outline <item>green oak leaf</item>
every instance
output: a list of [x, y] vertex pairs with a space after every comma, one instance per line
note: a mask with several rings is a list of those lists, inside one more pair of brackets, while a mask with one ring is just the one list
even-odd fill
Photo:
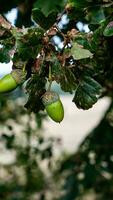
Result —
[[[56, 0], [58, 1], [48, 0], [50, 1], [46, 0], [42, 1], [43, 0], [37, 0], [34, 5], [34, 8], [37, 8], [41, 10], [41, 11], [45, 16], [46, 18], [50, 13], [54, 12], [58, 12], [57, 13], [61, 11], [61, 8], [63, 8], [64, 2], [63, 0]], [[45, 23], [47, 23], [46, 20]]]
[[5, 62], [6, 63], [10, 62], [11, 58], [11, 56], [13, 53], [14, 49], [15, 41], [14, 37], [10, 36], [10, 38], [8, 35], [8, 38], [2, 37], [2, 40], [0, 37], [0, 46], [1, 44], [0, 49], [0, 61], [1, 63]]
[[5, 62], [6, 63], [10, 62], [11, 57], [10, 59], [9, 49], [8, 49], [4, 47], [2, 48], [0, 48], [0, 62], [3, 63]]
[[93, 56], [93, 55], [88, 49], [84, 49], [83, 46], [82, 46], [77, 43], [75, 41], [71, 49], [71, 54], [75, 60], [78, 60], [88, 58], [92, 58]]
[[16, 40], [16, 44], [18, 56], [24, 61], [30, 58], [36, 58], [36, 57], [40, 51], [42, 47], [41, 41], [44, 33], [43, 29], [35, 27], [36, 28], [32, 27], [34, 28], [23, 29], [23, 32], [19, 33], [14, 31], [13, 33], [12, 31], [12, 33]]
[[75, 69], [70, 69], [66, 67], [62, 70], [62, 72], [60, 80], [60, 85], [62, 90], [66, 92], [73, 93], [74, 89], [75, 90], [77, 86], [77, 81], [73, 70]]
[[33, 112], [37, 113], [41, 110], [44, 110], [44, 106], [42, 102], [42, 96], [45, 92], [45, 88], [46, 80], [42, 75], [39, 76], [38, 74], [34, 74], [31, 78], [27, 83], [26, 88], [27, 94], [29, 95], [26, 105], [25, 103], [25, 107], [30, 111], [34, 111]]
[[80, 82], [78, 85], [77, 90], [76, 88], [74, 99], [73, 97], [73, 102], [75, 103], [78, 108], [82, 108], [82, 109], [86, 110], [92, 107], [97, 101], [101, 93], [101, 90], [102, 88], [100, 84], [92, 78], [87, 76], [85, 76]]
[[34, 8], [32, 11], [32, 17], [35, 22], [39, 25], [41, 25], [39, 26], [46, 30], [50, 28], [55, 22], [57, 15], [57, 13], [55, 12], [51, 12], [47, 17], [44, 15], [42, 11], [37, 8]]
[[103, 35], [105, 36], [109, 36], [107, 37], [112, 36], [113, 36], [113, 21], [109, 22], [109, 23], [104, 30]]
[[89, 11], [87, 15], [86, 14], [86, 18], [89, 22], [90, 21], [91, 24], [99, 24], [103, 22], [104, 20], [105, 22], [105, 18], [104, 9], [102, 7], [98, 6], [94, 6], [94, 7], [89, 8]]
[[76, 0], [68, 0], [68, 3], [74, 7], [78, 9], [80, 8], [84, 8], [90, 5], [91, 2], [87, 0], [78, 0], [80, 1]]
[[51, 61], [50, 59], [51, 64], [52, 68], [51, 66], [52, 79], [56, 81], [58, 83], [59, 83], [62, 72], [62, 67], [60, 63], [54, 53], [53, 55], [52, 53], [51, 57]]

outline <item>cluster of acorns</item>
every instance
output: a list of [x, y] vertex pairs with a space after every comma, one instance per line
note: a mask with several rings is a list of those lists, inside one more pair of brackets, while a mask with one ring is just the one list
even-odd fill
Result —
[[[43, 95], [42, 100], [42, 101], [44, 105], [48, 115], [52, 120], [59, 123], [63, 120], [64, 116], [64, 109], [61, 101], [59, 96], [56, 92], [50, 91], [48, 91]], [[5, 93], [10, 92], [15, 89], [25, 81], [25, 77], [26, 75], [22, 70], [16, 69], [18, 70], [14, 70], [9, 74], [5, 75], [1, 80], [0, 78], [0, 93]]]

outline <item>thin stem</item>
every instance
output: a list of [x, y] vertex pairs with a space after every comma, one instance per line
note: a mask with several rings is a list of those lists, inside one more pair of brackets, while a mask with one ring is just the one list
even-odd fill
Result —
[[51, 90], [52, 80], [49, 82], [49, 85], [47, 91], [50, 91]]
[[25, 71], [26, 65], [25, 62], [22, 70], [24, 73]]
[[47, 91], [50, 91], [52, 83], [52, 75], [51, 66], [49, 64], [49, 78], [48, 76], [49, 85]]
[[52, 79], [52, 70], [50, 64], [49, 67], [49, 76], [48, 80], [51, 81]]

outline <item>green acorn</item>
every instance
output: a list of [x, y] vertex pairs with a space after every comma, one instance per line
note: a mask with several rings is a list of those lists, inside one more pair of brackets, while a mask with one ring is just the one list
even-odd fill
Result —
[[43, 95], [42, 100], [44, 105], [47, 112], [47, 113], [52, 120], [56, 122], [60, 122], [59, 123], [63, 120], [64, 116], [64, 110], [63, 105], [60, 99], [58, 94], [56, 92], [50, 91], [48, 91]]
[[19, 69], [17, 69], [13, 70], [10, 74], [5, 75], [4, 77], [0, 79], [0, 93], [10, 92], [18, 87], [18, 85], [22, 84], [25, 80], [25, 76], [26, 76], [25, 72], [23, 72], [23, 71]]

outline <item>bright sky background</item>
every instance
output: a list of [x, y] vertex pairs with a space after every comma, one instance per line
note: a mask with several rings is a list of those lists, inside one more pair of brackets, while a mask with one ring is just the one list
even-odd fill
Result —
[[12, 25], [14, 25], [17, 14], [17, 10], [18, 9], [14, 8], [12, 10], [5, 15], [8, 20], [8, 21], [12, 23]]

